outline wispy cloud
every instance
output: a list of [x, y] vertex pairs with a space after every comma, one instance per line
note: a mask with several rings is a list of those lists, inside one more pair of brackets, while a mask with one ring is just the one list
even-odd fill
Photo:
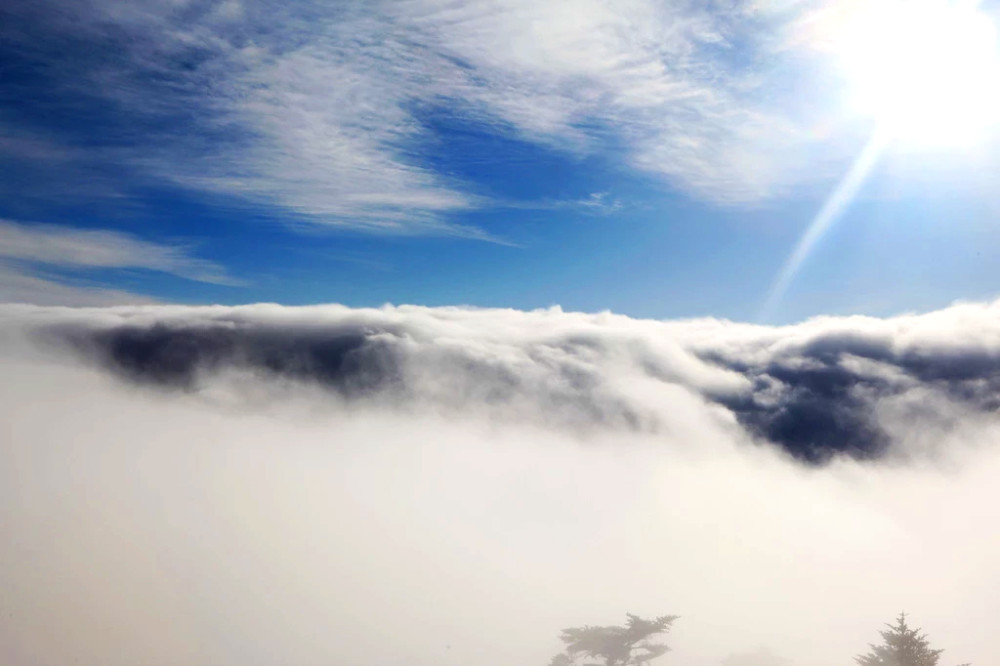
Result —
[[0, 220], [0, 258], [13, 259], [64, 267], [97, 268], [140, 268], [164, 272], [195, 281], [234, 286], [244, 283], [229, 275], [220, 264], [191, 256], [190, 249], [181, 245], [169, 245], [145, 241], [123, 232], [96, 229], [88, 230], [52, 225], [38, 224], [28, 225], [7, 220]]
[[630, 165], [662, 176], [681, 189], [708, 199], [730, 202], [760, 200], [788, 184], [807, 136], [788, 110], [762, 99], [772, 83], [747, 69], [745, 60], [768, 48], [769, 28], [788, 19], [779, 13], [770, 14], [751, 3], [652, 2], [644, 0], [535, 3], [521, 0], [463, 3], [430, 0], [403, 4], [405, 19], [428, 36], [427, 40], [474, 71], [459, 96], [466, 101], [514, 126], [522, 135], [565, 149], [598, 150], [605, 141], [623, 142]]
[[58, 280], [51, 276], [43, 275], [23, 266], [15, 266], [0, 262], [0, 303], [28, 303], [40, 305], [79, 306], [104, 306], [130, 304], [146, 304], [156, 302], [151, 297], [116, 289], [110, 289], [76, 280], [69, 282], [64, 279]]
[[[773, 195], [804, 177], [796, 168], [811, 142], [801, 119], [780, 103], [780, 82], [747, 69], [745, 61], [769, 50], [772, 29], [791, 18], [749, 2], [657, 3], [650, 0], [566, 2], [409, 0], [401, 3], [276, 4], [272, 3], [113, 3], [100, 0], [80, 6], [54, 2], [12, 12], [22, 30], [7, 40], [23, 59], [46, 66], [56, 89], [75, 101], [86, 99], [119, 116], [103, 122], [108, 133], [88, 149], [93, 158], [126, 165], [138, 174], [282, 209], [306, 221], [401, 233], [484, 234], [455, 223], [450, 214], [491, 204], [487, 193], [434, 169], [422, 149], [430, 132], [420, 114], [441, 106], [467, 119], [565, 152], [586, 153], [624, 146], [624, 161], [696, 196], [727, 203], [753, 202]], [[49, 43], [66, 43], [85, 54], [78, 63], [38, 44], [39, 35]]]
[[122, 232], [96, 229], [88, 230], [45, 224], [26, 224], [0, 219], [0, 299], [30, 302], [102, 305], [125, 302], [144, 302], [150, 299], [122, 292], [62, 283], [57, 279], [41, 275], [34, 267], [42, 267], [48, 270], [83, 269], [143, 269], [166, 273], [196, 281], [235, 287], [244, 283], [229, 274], [221, 264], [192, 256], [190, 247], [150, 242]]
[[493, 200], [492, 205], [498, 208], [517, 210], [541, 211], [548, 210], [567, 210], [582, 214], [599, 215], [609, 215], [625, 208], [625, 204], [609, 192], [593, 192], [584, 198], [531, 201], [503, 200]]

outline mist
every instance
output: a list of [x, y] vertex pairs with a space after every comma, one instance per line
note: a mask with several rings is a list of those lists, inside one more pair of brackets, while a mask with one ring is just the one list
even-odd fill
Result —
[[1000, 466], [997, 371], [1000, 367], [1000, 304], [967, 304], [928, 314], [888, 318], [823, 318], [788, 327], [763, 327], [716, 320], [646, 321], [608, 314], [414, 307], [149, 306], [79, 309], [0, 305], [0, 537], [0, 658], [7, 664], [349, 664], [490, 666], [544, 664], [561, 648], [557, 633], [567, 626], [620, 623], [625, 613], [681, 615], [667, 641], [673, 650], [658, 663], [691, 666], [842, 665], [876, 639], [880, 626], [904, 609], [944, 653], [942, 664], [987, 663], [1000, 649], [993, 623], [1000, 614], [997, 482]]

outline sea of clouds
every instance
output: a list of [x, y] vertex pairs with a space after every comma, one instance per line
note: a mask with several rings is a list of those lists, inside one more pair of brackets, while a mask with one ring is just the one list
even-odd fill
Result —
[[564, 626], [620, 623], [626, 614], [678, 614], [665, 663], [681, 666], [839, 666], [866, 649], [883, 623], [905, 609], [945, 653], [942, 664], [987, 663], [1000, 649], [994, 626], [1000, 611], [1000, 489], [1000, 303], [960, 305], [929, 314], [888, 318], [819, 318], [794, 326], [766, 327], [715, 320], [650, 321], [610, 314], [416, 307], [148, 306], [81, 309], [8, 305], [0, 310], [0, 659], [10, 664], [334, 664], [516, 666], [548, 663]]

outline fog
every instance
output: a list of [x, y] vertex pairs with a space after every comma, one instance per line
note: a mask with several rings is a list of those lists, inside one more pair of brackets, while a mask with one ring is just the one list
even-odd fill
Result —
[[151, 306], [83, 309], [0, 306], [0, 538], [0, 660], [7, 664], [217, 664], [544, 665], [561, 647], [557, 634], [567, 626], [620, 623], [626, 614], [678, 614], [662, 664], [685, 666], [841, 665], [865, 650], [883, 624], [904, 609], [944, 652], [942, 664], [988, 664], [1000, 648], [994, 625], [1000, 613], [1000, 504], [995, 480], [1000, 476], [1000, 304], [972, 304], [897, 319], [825, 318], [779, 329], [712, 320], [657, 322], [612, 315], [388, 306], [381, 309]]

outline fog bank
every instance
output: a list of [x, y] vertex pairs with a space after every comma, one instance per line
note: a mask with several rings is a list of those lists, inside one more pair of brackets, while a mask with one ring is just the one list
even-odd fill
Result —
[[548, 663], [564, 626], [619, 623], [625, 614], [679, 614], [663, 664], [843, 664], [877, 638], [880, 624], [905, 609], [945, 653], [942, 664], [985, 663], [1000, 650], [992, 620], [1000, 614], [997, 522], [999, 306], [985, 303], [895, 319], [827, 318], [779, 329], [711, 320], [656, 322], [605, 314], [425, 308], [143, 307], [80, 309], [0, 306], [3, 376], [0, 386], [0, 530], [7, 548], [0, 550], [0, 651], [4, 663], [203, 664], [362, 663], [482, 666]]

